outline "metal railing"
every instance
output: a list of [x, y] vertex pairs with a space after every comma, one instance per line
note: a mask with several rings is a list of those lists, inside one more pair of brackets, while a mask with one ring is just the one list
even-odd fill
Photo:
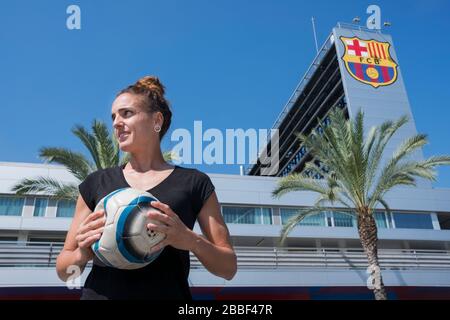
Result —
[[[313, 248], [283, 248], [267, 247], [263, 248], [255, 247], [235, 247], [239, 269], [269, 269], [292, 268], [329, 268], [352, 269], [367, 269], [367, 258], [362, 249]], [[30, 268], [47, 267], [55, 267], [56, 259], [62, 248], [62, 243], [38, 243], [0, 242], [0, 267], [26, 267]], [[450, 251], [440, 250], [419, 250], [379, 249], [379, 256], [381, 269], [393, 269], [397, 270], [414, 269], [445, 269], [450, 270]], [[191, 269], [202, 269], [203, 267], [197, 258], [191, 252]]]
[[336, 26], [337, 28], [341, 28], [355, 30], [367, 32], [370, 32], [381, 33], [381, 30], [379, 29], [370, 29], [365, 26], [363, 26], [356, 24], [352, 23], [338, 22]]
[[[271, 248], [237, 247], [236, 251], [239, 269], [272, 268], [330, 268], [353, 269], [366, 269], [368, 265], [366, 255], [362, 249], [313, 248]], [[378, 255], [381, 269], [405, 270], [408, 269], [443, 269], [450, 270], [450, 251], [438, 250], [410, 250], [388, 249], [380, 249]], [[192, 267], [201, 267], [196, 262], [191, 260]]]

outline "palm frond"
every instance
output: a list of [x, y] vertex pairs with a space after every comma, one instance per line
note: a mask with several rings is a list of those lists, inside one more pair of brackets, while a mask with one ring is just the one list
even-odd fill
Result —
[[12, 187], [12, 191], [19, 195], [32, 194], [40, 194], [52, 196], [57, 199], [61, 199], [76, 200], [79, 194], [77, 186], [75, 184], [67, 183], [62, 183], [56, 180], [51, 178], [42, 177], [38, 177], [35, 179], [24, 179]]
[[117, 158], [117, 150], [114, 146], [114, 137], [110, 133], [106, 125], [102, 122], [94, 120], [92, 126], [92, 131], [93, 131], [96, 143], [96, 148], [98, 156], [100, 161], [101, 166], [99, 168], [106, 168], [116, 166], [118, 163]]
[[346, 159], [344, 154], [339, 149], [335, 138], [332, 133], [324, 129], [323, 135], [321, 136], [316, 133], [312, 133], [310, 136], [306, 136], [299, 134], [298, 136], [304, 143], [309, 152], [322, 162], [336, 177], [340, 182], [343, 188], [345, 188], [350, 194], [351, 185], [348, 180], [347, 168], [345, 166]]
[[277, 188], [271, 194], [275, 197], [280, 197], [285, 194], [294, 191], [311, 191], [316, 192], [320, 194], [327, 194], [327, 189], [322, 182], [317, 180], [311, 179], [302, 174], [292, 174], [287, 176], [280, 179]]
[[365, 158], [368, 159], [368, 155], [371, 154], [373, 148], [377, 140], [378, 132], [378, 127], [376, 126], [372, 126], [374, 127], [371, 127], [366, 137], [366, 139], [364, 145], [364, 150]]
[[[364, 193], [361, 191], [365, 185], [360, 181], [364, 181], [362, 177], [365, 168], [361, 168], [363, 155], [362, 154], [363, 128], [362, 115], [358, 116], [359, 124], [353, 126], [346, 120], [343, 110], [337, 109], [330, 112], [330, 125], [323, 130], [323, 134], [313, 133], [309, 136], [302, 136], [303, 141], [312, 154], [330, 170], [336, 177], [340, 184], [340, 188], [350, 195], [352, 199], [357, 200], [360, 204], [364, 199]], [[359, 143], [359, 156], [354, 156], [355, 151], [354, 142]]]
[[396, 186], [405, 185], [415, 186], [417, 177], [423, 178], [434, 182], [436, 178], [436, 172], [435, 167], [439, 165], [450, 165], [450, 156], [436, 156], [422, 161], [405, 161], [401, 163], [397, 163], [393, 165], [391, 161], [384, 167], [380, 176], [375, 186], [369, 202], [369, 206], [373, 207], [376, 201], [383, 198], [383, 195]]
[[64, 148], [42, 147], [39, 152], [40, 157], [47, 161], [47, 162], [60, 164], [66, 167], [78, 180], [82, 181], [86, 178], [88, 174], [92, 172], [92, 167], [88, 160], [80, 153], [72, 151], [68, 149]]
[[350, 150], [349, 165], [352, 169], [351, 172], [353, 173], [352, 182], [353, 189], [358, 201], [356, 202], [360, 205], [364, 204], [366, 200], [366, 181], [365, 177], [366, 175], [367, 161], [364, 154], [364, 113], [360, 110], [357, 114], [355, 119], [353, 122], [347, 121], [351, 126], [350, 139], [349, 144], [351, 145], [347, 148]]
[[[404, 125], [408, 122], [408, 116], [402, 116], [396, 121], [385, 121], [377, 128], [376, 133], [375, 142], [372, 148], [367, 147], [366, 149], [369, 153], [365, 154], [367, 161], [366, 177], [367, 181], [367, 185], [371, 186], [377, 174], [380, 164], [383, 155], [386, 147], [393, 135]], [[368, 190], [371, 188], [369, 187], [366, 189]]]
[[426, 168], [433, 168], [437, 166], [446, 165], [450, 165], [450, 156], [446, 156], [440, 155], [442, 156], [433, 156], [421, 162], [421, 165]]
[[390, 207], [386, 201], [384, 199], [380, 198], [375, 200], [380, 203], [385, 209], [387, 213], [390, 213], [391, 211]]
[[280, 234], [279, 244], [280, 246], [284, 246], [286, 240], [289, 234], [297, 225], [299, 223], [306, 218], [315, 214], [317, 214], [325, 210], [327, 210], [326, 209], [318, 207], [315, 207], [304, 210], [299, 210], [297, 215], [295, 215], [289, 219], [286, 223], [282, 228]]
[[112, 159], [112, 166], [115, 166], [120, 165], [121, 153], [122, 153], [119, 147], [119, 143], [116, 137], [115, 137], [112, 133], [111, 138], [113, 142], [113, 149], [114, 147], [113, 153], [114, 155]]
[[83, 126], [79, 125], [75, 125], [73, 129], [72, 128], [72, 133], [77, 136], [88, 150], [91, 156], [94, 161], [95, 168], [98, 169], [102, 168], [102, 165], [99, 153], [97, 147], [97, 142], [95, 136], [87, 131]]
[[163, 157], [165, 161], [170, 162], [175, 160], [179, 160], [179, 159], [176, 153], [175, 153], [171, 151], [166, 151], [164, 152], [163, 153]]

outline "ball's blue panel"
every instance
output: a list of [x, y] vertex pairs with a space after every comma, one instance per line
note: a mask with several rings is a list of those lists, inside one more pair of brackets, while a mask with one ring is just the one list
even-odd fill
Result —
[[127, 189], [129, 188], [120, 188], [122, 189], [118, 189], [112, 192], [104, 198], [104, 207], [106, 211], [106, 209], [108, 200], [113, 196], [122, 191]]
[[94, 249], [93, 247], [94, 252], [100, 261], [106, 265], [110, 267], [113, 267], [109, 262], [102, 254], [99, 249], [99, 245], [100, 241], [98, 240], [97, 240], [94, 245]]
[[144, 263], [145, 261], [134, 255], [127, 247], [124, 242], [124, 238], [122, 236], [124, 232], [126, 221], [129, 217], [136, 213], [136, 212], [140, 208], [133, 206], [137, 204], [139, 198], [137, 198], [131, 201], [129, 206], [123, 210], [119, 219], [116, 231], [116, 240], [119, 251], [125, 259], [126, 259], [130, 262], [135, 263]]

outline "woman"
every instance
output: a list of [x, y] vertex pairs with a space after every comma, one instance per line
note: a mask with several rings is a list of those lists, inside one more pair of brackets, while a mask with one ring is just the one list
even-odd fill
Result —
[[[101, 236], [105, 222], [104, 212], [93, 212], [98, 201], [114, 190], [125, 187], [131, 187], [152, 193], [159, 201], [151, 204], [164, 213], [152, 211], [147, 214], [149, 218], [158, 220], [166, 225], [148, 224], [149, 229], [166, 233], [166, 239], [152, 250], [164, 249], [157, 259], [144, 268], [133, 270], [123, 270], [102, 266], [95, 261], [83, 289], [81, 299], [192, 299], [188, 282], [189, 266], [189, 251], [193, 252], [206, 269], [218, 276], [231, 281], [237, 270], [236, 256], [231, 244], [228, 230], [223, 220], [214, 187], [207, 175], [197, 170], [169, 165], [163, 158], [160, 146], [160, 141], [169, 128], [172, 116], [168, 103], [164, 97], [164, 87], [156, 77], [147, 76], [139, 80], [134, 84], [119, 92], [112, 106], [112, 116], [114, 131], [121, 150], [130, 154], [130, 161], [125, 165], [96, 171], [88, 176], [79, 186], [80, 195], [77, 201], [74, 218], [67, 235], [64, 247], [57, 260], [56, 268], [59, 277], [65, 282], [71, 275], [68, 271], [70, 266], [77, 265], [82, 271], [89, 260], [93, 259], [94, 255], [90, 247]], [[196, 219], [205, 237], [201, 236], [192, 231]]]

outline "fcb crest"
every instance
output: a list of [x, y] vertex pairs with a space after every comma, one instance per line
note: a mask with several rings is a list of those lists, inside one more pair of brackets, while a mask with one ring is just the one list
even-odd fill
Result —
[[381, 86], [386, 86], [394, 83], [397, 79], [397, 64], [390, 55], [389, 49], [391, 45], [387, 42], [381, 42], [373, 40], [363, 40], [356, 37], [351, 38], [341, 37], [340, 38], [345, 48], [345, 52], [342, 58], [345, 63], [346, 68], [352, 77], [359, 81], [377, 88]]

